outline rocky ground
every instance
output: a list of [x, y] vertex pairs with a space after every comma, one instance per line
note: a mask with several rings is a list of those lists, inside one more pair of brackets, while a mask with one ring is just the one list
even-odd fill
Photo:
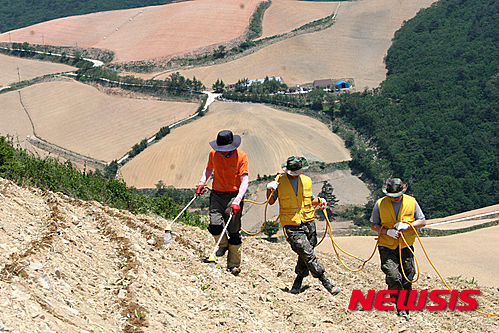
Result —
[[[474, 311], [424, 310], [412, 312], [410, 322], [402, 321], [393, 311], [363, 310], [347, 310], [352, 290], [385, 289], [384, 277], [378, 267], [368, 263], [361, 272], [351, 272], [333, 255], [318, 253], [330, 279], [342, 288], [342, 292], [334, 297], [328, 294], [319, 282], [311, 277], [305, 278], [306, 289], [296, 296], [287, 292], [294, 278], [295, 255], [287, 243], [271, 243], [256, 237], [244, 237], [242, 273], [236, 277], [226, 271], [225, 257], [219, 258], [214, 269], [201, 260], [213, 251], [214, 242], [207, 231], [178, 224], [173, 224], [173, 237], [170, 245], [159, 247], [167, 221], [160, 218], [139, 215], [68, 197], [60, 193], [45, 192], [35, 188], [23, 188], [0, 178], [0, 327], [0, 331], [25, 332], [334, 332], [499, 332], [499, 323], [497, 317], [483, 315]], [[477, 299], [480, 310], [492, 313], [499, 312], [499, 290], [483, 287]], [[446, 289], [437, 278], [421, 275], [417, 289]], [[477, 288], [463, 282], [451, 281], [451, 288], [460, 290]], [[358, 268], [360, 262], [343, 258], [346, 265]]]

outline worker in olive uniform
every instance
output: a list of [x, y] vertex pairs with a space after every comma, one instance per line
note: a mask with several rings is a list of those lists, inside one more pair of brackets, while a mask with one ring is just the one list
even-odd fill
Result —
[[285, 233], [293, 251], [298, 254], [298, 259], [295, 268], [296, 277], [290, 292], [294, 294], [300, 293], [303, 279], [311, 273], [313, 277], [318, 278], [322, 284], [333, 296], [340, 292], [340, 288], [336, 287], [325, 275], [325, 270], [323, 266], [317, 258], [314, 252], [314, 248], [317, 243], [314, 206], [318, 206], [322, 209], [326, 207], [327, 203], [325, 199], [316, 197], [312, 194], [312, 183], [311, 178], [303, 174], [308, 168], [308, 163], [304, 157], [291, 156], [281, 166], [286, 173], [278, 175], [275, 180], [267, 184], [267, 198], [271, 197], [268, 204], [272, 205], [279, 199], [280, 222], [284, 227]]

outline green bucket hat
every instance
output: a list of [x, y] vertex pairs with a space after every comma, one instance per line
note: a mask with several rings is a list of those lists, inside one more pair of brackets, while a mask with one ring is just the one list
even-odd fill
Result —
[[303, 157], [296, 156], [292, 156], [287, 159], [286, 163], [283, 163], [281, 166], [284, 171], [290, 175], [295, 176], [297, 176], [305, 172], [309, 167], [307, 160]]
[[394, 197], [398, 197], [402, 195], [406, 192], [408, 186], [405, 182], [404, 184], [401, 179], [397, 178], [390, 178], [390, 180], [389, 178], [384, 186], [383, 184], [383, 191], [387, 196]]

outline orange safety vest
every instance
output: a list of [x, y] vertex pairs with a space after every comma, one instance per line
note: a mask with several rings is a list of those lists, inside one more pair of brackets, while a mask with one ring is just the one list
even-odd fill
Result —
[[[379, 209], [381, 224], [385, 229], [392, 229], [397, 222], [414, 222], [415, 206], [416, 199], [403, 193], [402, 201], [398, 216], [396, 218], [390, 197], [387, 196], [377, 201]], [[399, 240], [393, 238], [387, 235], [381, 234], [379, 237], [379, 241], [378, 245], [393, 249], [397, 248], [399, 244]], [[411, 227], [408, 229], [403, 231], [403, 234], [408, 245], [412, 246], [415, 240], [415, 232]], [[408, 247], [403, 240], [401, 240], [401, 248]]]
[[295, 193], [288, 178], [287, 174], [277, 175], [275, 180], [280, 183], [278, 192], [280, 215], [280, 223], [283, 225], [293, 225], [297, 226], [304, 222], [308, 222], [314, 220], [315, 217], [314, 208], [312, 204], [312, 182], [309, 176], [301, 175], [299, 176], [298, 189], [298, 194]]

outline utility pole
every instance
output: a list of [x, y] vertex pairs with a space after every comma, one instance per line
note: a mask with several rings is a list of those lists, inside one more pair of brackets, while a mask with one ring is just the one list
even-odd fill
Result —
[[19, 67], [17, 67], [18, 75], [18, 79], [20, 84], [20, 76]]

